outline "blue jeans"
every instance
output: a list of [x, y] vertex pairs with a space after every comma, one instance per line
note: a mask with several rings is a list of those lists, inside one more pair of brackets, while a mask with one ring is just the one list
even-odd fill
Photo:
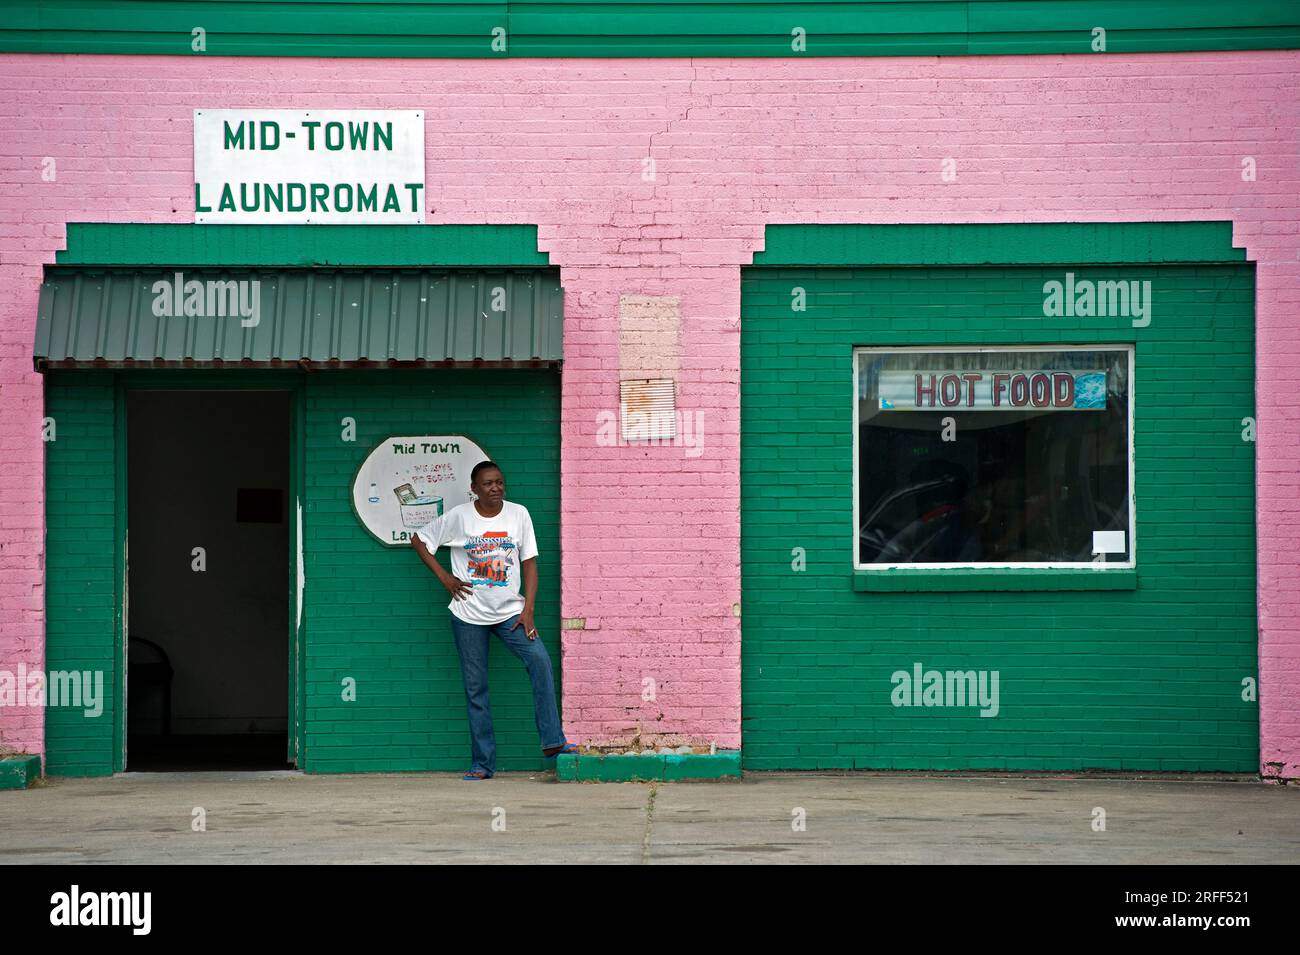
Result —
[[528, 639], [523, 626], [510, 630], [518, 619], [517, 615], [494, 625], [469, 624], [453, 614], [449, 614], [461, 665], [472, 745], [473, 770], [481, 770], [490, 774], [495, 773], [495, 741], [488, 689], [488, 650], [490, 633], [495, 633], [524, 664], [532, 685], [536, 726], [543, 749], [562, 746], [566, 744], [557, 707], [551, 662], [547, 651], [540, 638]]

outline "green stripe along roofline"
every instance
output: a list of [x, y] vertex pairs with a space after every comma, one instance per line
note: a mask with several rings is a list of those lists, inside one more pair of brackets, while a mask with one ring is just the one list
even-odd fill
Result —
[[[880, 0], [825, 2], [734, 0], [706, 3], [677, 0], [563, 3], [532, 0], [381, 3], [365, 0], [248, 3], [231, 0], [107, 0], [90, 6], [76, 0], [43, 0], [0, 8], [0, 52], [116, 54], [442, 58], [907, 56], [1094, 53], [1096, 29], [1105, 30], [1105, 52], [1117, 53], [1300, 48], [1300, 6], [1290, 0], [1258, 0], [1236, 5], [1210, 0]], [[193, 31], [201, 26], [201, 45]]]

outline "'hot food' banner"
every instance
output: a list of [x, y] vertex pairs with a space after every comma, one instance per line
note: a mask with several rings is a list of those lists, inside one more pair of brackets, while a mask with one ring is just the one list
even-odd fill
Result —
[[881, 410], [896, 411], [968, 410], [985, 411], [1036, 409], [1078, 411], [1104, 410], [1106, 398], [1106, 372], [1101, 370], [1069, 371], [1030, 370], [1024, 371], [979, 371], [945, 370], [887, 371], [879, 372], [879, 406]]

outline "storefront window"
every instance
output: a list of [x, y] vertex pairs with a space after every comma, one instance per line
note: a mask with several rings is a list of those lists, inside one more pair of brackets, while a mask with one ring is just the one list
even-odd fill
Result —
[[859, 566], [870, 569], [896, 565], [961, 566], [1133, 566], [1130, 417], [1132, 350], [1129, 346], [1047, 349], [859, 349], [855, 354], [857, 409], [857, 542]]

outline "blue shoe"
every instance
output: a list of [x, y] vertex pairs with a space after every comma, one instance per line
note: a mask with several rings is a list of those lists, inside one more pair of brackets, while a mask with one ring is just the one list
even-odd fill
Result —
[[552, 759], [561, 754], [578, 754], [579, 748], [576, 743], [565, 743], [561, 748], [543, 749], [545, 759]]

